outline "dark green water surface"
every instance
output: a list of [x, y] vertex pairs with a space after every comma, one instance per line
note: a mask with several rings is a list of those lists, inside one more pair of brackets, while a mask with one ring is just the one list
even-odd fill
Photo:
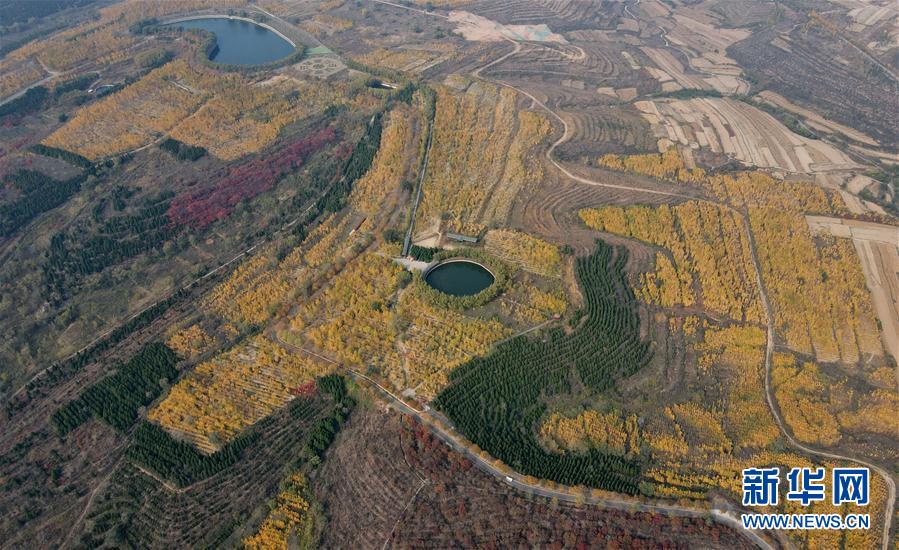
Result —
[[488, 287], [494, 282], [494, 277], [487, 269], [476, 263], [468, 261], [451, 261], [438, 265], [427, 274], [425, 280], [430, 286], [445, 293], [455, 296], [467, 296], [476, 294]]

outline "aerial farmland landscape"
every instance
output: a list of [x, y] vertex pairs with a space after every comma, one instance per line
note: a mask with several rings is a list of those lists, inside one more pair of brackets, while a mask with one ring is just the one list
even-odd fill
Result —
[[307, 549], [588, 548], [891, 550], [899, 545], [899, 3], [883, 0], [0, 0], [0, 497], [0, 549], [187, 548]]

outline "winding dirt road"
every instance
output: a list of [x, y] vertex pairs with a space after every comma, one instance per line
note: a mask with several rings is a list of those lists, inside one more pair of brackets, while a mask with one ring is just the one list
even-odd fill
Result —
[[[779, 429], [788, 443], [797, 450], [811, 455], [834, 460], [841, 460], [862, 465], [873, 470], [882, 477], [888, 488], [881, 548], [883, 550], [890, 550], [890, 535], [895, 507], [896, 493], [896, 483], [886, 470], [866, 460], [812, 448], [797, 441], [791, 434], [782, 418], [771, 390], [771, 368], [775, 344], [774, 314], [765, 287], [751, 226], [746, 215], [732, 206], [702, 197], [680, 193], [623, 185], [600, 182], [574, 174], [553, 157], [553, 152], [570, 138], [570, 127], [565, 119], [532, 94], [518, 87], [498, 79], [481, 77], [484, 70], [496, 65], [521, 51], [521, 42], [506, 38], [513, 46], [513, 50], [471, 71], [472, 77], [496, 84], [513, 90], [529, 99], [562, 125], [563, 133], [546, 151], [545, 157], [559, 172], [574, 181], [587, 185], [693, 200], [703, 200], [727, 209], [738, 215], [743, 222], [749, 242], [749, 248], [760, 296], [766, 317], [765, 389], [767, 405]], [[412, 9], [402, 5], [385, 2], [380, 0], [373, 1], [401, 9]], [[767, 543], [750, 532], [748, 536], [761, 542], [763, 547], [768, 547]], [[437, 15], [427, 11], [428, 15]]]
[[582, 184], [694, 200], [702, 200], [727, 209], [739, 216], [743, 223], [749, 242], [749, 249], [753, 264], [760, 297], [766, 317], [765, 391], [767, 404], [781, 432], [790, 445], [805, 453], [820, 457], [856, 463], [869, 468], [881, 476], [887, 485], [888, 490], [881, 549], [889, 550], [891, 529], [896, 497], [896, 483], [886, 470], [866, 460], [812, 448], [797, 441], [791, 434], [782, 418], [771, 389], [771, 368], [775, 344], [774, 313], [767, 294], [762, 275], [753, 233], [747, 216], [739, 210], [727, 204], [697, 196], [625, 185], [604, 183], [579, 176], [571, 172], [553, 157], [554, 150], [569, 139], [570, 129], [566, 120], [529, 92], [501, 80], [484, 78], [480, 76], [481, 71], [502, 61], [520, 50], [520, 45], [516, 43], [516, 49], [472, 72], [472, 76], [512, 89], [528, 98], [562, 125], [563, 133], [547, 150], [545, 154], [547, 160], [565, 176]]

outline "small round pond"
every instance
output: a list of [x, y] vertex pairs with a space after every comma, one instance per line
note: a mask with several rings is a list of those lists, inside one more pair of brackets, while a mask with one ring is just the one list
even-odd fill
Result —
[[439, 263], [428, 271], [425, 276], [425, 282], [430, 286], [442, 292], [455, 296], [468, 296], [476, 294], [493, 284], [495, 278], [489, 270], [476, 262], [468, 260], [456, 259]]
[[223, 18], [211, 18], [195, 19], [172, 23], [173, 27], [204, 30], [215, 34], [217, 48], [213, 52], [210, 59], [217, 63], [232, 65], [260, 65], [278, 60], [291, 54], [295, 49], [292, 44], [274, 32], [264, 27], [247, 21], [222, 17]]

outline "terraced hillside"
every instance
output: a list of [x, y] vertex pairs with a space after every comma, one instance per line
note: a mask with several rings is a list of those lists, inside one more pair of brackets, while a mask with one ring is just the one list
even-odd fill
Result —
[[[897, 171], [896, 10], [887, 0], [737, 0], [596, 2], [588, 0], [220, 0], [79, 2], [0, 4], [0, 327], [6, 336], [0, 356], [0, 546], [15, 548], [765, 548], [889, 550], [895, 541], [897, 440], [896, 290]], [[787, 471], [799, 468], [865, 467], [871, 472], [867, 505], [819, 500], [805, 506], [787, 496]], [[217, 64], [231, 35], [178, 31], [169, 21], [224, 17], [227, 29], [288, 35], [294, 52], [269, 64]], [[740, 514], [868, 514], [869, 529], [748, 531], [739, 525]], [[744, 505], [743, 470], [779, 467], [781, 498], [770, 506]], [[439, 275], [467, 265], [481, 276], [474, 286], [443, 287]]]
[[899, 108], [895, 91], [897, 83], [860, 53], [842, 42], [833, 39], [827, 30], [813, 26], [806, 30], [797, 29], [788, 33], [778, 28], [761, 31], [734, 45], [728, 51], [761, 85], [812, 109], [826, 117], [869, 134], [888, 146], [899, 142]]
[[[617, 543], [639, 547], [649, 544], [667, 544], [676, 547], [688, 547], [697, 544], [712, 548], [750, 548], [749, 542], [732, 530], [697, 520], [644, 513], [597, 509], [556, 502], [543, 498], [522, 496], [500, 481], [488, 476], [463, 457], [448, 448], [419, 425], [394, 415], [361, 410], [345, 430], [313, 484], [315, 494], [322, 504], [330, 527], [321, 543], [330, 547], [389, 545], [398, 548], [415, 548], [436, 546], [543, 545], [563, 541], [568, 545]], [[347, 468], [356, 468], [359, 463], [358, 476], [343, 476]], [[343, 506], [346, 501], [353, 501], [357, 506]]]
[[586, 28], [606, 28], [619, 12], [620, 7], [612, 6], [598, 10], [588, 4], [574, 0], [542, 0], [535, 2], [528, 2], [521, 0], [505, 0], [501, 2], [487, 2], [477, 1], [467, 4], [464, 9], [502, 23], [519, 25], [543, 23], [559, 31], [568, 31]]
[[545, 340], [532, 340], [524, 335], [501, 345], [490, 355], [461, 366], [450, 377], [450, 386], [435, 399], [435, 406], [441, 410], [475, 443], [522, 473], [571, 485], [582, 485], [635, 494], [638, 490], [639, 466], [629, 461], [594, 450], [583, 456], [568, 455], [554, 456], [539, 447], [530, 431], [547, 406], [540, 400], [571, 391], [569, 376], [593, 392], [607, 391], [619, 379], [633, 374], [646, 364], [650, 356], [649, 346], [639, 338], [639, 321], [630, 303], [633, 298], [620, 272], [627, 259], [625, 250], [598, 243], [594, 254], [578, 260], [576, 270], [586, 306], [573, 317], [570, 334], [558, 328], [550, 332]]

